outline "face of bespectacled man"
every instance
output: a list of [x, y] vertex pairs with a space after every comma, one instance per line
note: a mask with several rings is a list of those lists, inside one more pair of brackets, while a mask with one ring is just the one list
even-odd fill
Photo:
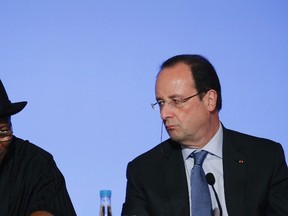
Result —
[[3, 157], [6, 152], [7, 149], [13, 136], [13, 132], [12, 131], [10, 117], [3, 117], [5, 118], [0, 118], [0, 160]]
[[209, 132], [211, 128], [211, 112], [215, 109], [215, 105], [211, 107], [212, 102], [217, 98], [217, 96], [211, 99], [211, 96], [215, 95], [215, 91], [209, 91], [203, 94], [203, 98], [201, 100], [199, 96], [192, 97], [188, 100], [184, 100], [181, 106], [176, 105], [175, 101], [180, 101], [190, 96], [198, 93], [195, 87], [195, 83], [189, 66], [183, 63], [179, 63], [174, 66], [168, 68], [164, 68], [159, 74], [156, 81], [155, 92], [157, 101], [166, 101], [160, 110], [160, 114], [169, 135], [172, 139], [189, 148], [200, 148], [207, 143], [210, 138]]

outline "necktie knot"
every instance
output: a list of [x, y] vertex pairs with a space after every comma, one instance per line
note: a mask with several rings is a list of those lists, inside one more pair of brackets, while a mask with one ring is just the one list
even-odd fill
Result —
[[193, 152], [191, 155], [194, 159], [195, 160], [194, 164], [197, 165], [202, 166], [204, 160], [208, 152], [204, 150], [202, 150], [198, 152]]

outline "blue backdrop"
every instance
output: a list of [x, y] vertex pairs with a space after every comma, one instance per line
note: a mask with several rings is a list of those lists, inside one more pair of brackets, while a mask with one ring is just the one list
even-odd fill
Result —
[[112, 189], [112, 207], [114, 215], [119, 215], [125, 195], [126, 180], [125, 175], [127, 162], [159, 143], [161, 122], [158, 113], [153, 112], [149, 104], [154, 101], [154, 85], [155, 77], [162, 62], [173, 55], [185, 53], [195, 53], [205, 55], [212, 63], [218, 72], [223, 87], [223, 108], [220, 113], [221, 120], [225, 126], [242, 132], [272, 139], [281, 143], [288, 156], [287, 115], [288, 48], [288, 4], [287, 0], [219, 1], [190, 1], [148, 0], [142, 1], [124, 0], [120, 1], [72, 0], [16, 0], [12, 1], [4, 0], [0, 2], [0, 76], [12, 101], [28, 100], [28, 106], [12, 119], [16, 136], [29, 140], [52, 153], [59, 167], [65, 176], [70, 195], [79, 216], [98, 215], [99, 207], [99, 189]]

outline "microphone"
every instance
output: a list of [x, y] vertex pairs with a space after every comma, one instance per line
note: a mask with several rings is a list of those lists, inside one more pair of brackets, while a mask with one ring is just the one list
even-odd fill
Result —
[[217, 193], [214, 187], [215, 182], [215, 178], [213, 174], [211, 173], [207, 173], [206, 176], [206, 180], [209, 185], [213, 187], [212, 188], [214, 192], [216, 199], [219, 209], [220, 213], [220, 216], [222, 216], [222, 209]]

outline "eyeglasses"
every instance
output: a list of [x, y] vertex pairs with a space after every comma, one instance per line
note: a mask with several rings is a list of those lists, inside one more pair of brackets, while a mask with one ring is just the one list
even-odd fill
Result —
[[10, 141], [12, 139], [13, 131], [10, 129], [6, 130], [0, 130], [0, 142]]
[[184, 98], [177, 99], [177, 98], [172, 99], [170, 102], [164, 101], [166, 100], [160, 100], [155, 103], [152, 103], [151, 105], [153, 110], [157, 111], [161, 111], [165, 104], [167, 103], [169, 106], [169, 107], [173, 109], [174, 108], [181, 108], [183, 107], [185, 102], [186, 102], [190, 99], [200, 94], [199, 92], [191, 96]]

